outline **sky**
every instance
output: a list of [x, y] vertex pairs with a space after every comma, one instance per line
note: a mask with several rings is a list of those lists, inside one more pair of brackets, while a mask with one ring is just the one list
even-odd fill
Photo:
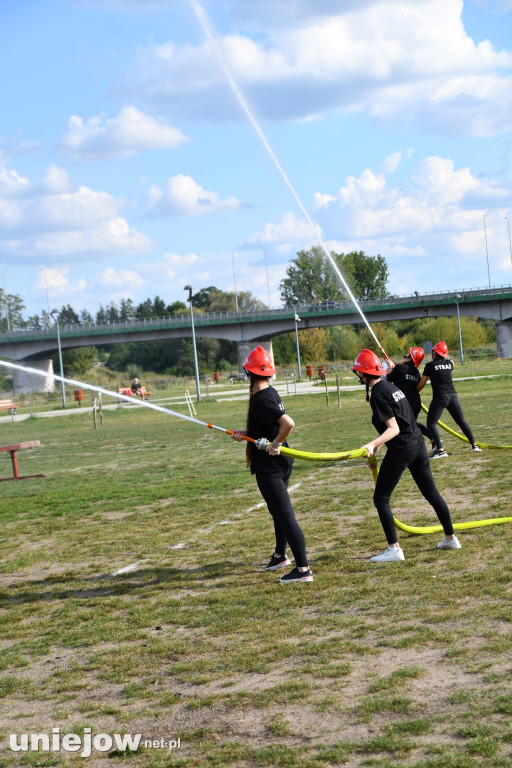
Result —
[[0, 263], [3, 290], [21, 296], [27, 316], [65, 305], [95, 314], [100, 305], [130, 297], [136, 303], [158, 296], [168, 303], [187, 298], [186, 284], [197, 290], [213, 285], [225, 291], [249, 291], [267, 305], [281, 306], [279, 285], [297, 252], [323, 242], [329, 250], [385, 256], [390, 274], [388, 289], [398, 295], [512, 284], [512, 163], [512, 0], [183, 0], [0, 0]]

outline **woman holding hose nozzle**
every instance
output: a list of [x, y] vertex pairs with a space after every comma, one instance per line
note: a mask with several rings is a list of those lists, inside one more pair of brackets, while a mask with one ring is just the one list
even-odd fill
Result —
[[288, 492], [288, 485], [292, 470], [293, 459], [282, 455], [279, 451], [294, 427], [294, 422], [285, 412], [281, 399], [268, 380], [276, 373], [270, 354], [259, 345], [250, 352], [243, 366], [250, 380], [250, 393], [246, 430], [233, 430], [232, 439], [241, 443], [244, 435], [256, 439], [267, 437], [270, 441], [264, 450], [258, 449], [254, 443], [248, 442], [246, 446], [247, 464], [255, 475], [258, 486], [274, 522], [276, 547], [265, 570], [274, 571], [292, 564], [286, 554], [286, 548], [289, 543], [297, 566], [289, 573], [278, 579], [281, 584], [313, 582], [313, 575], [308, 565], [304, 535], [296, 519]]
[[389, 547], [381, 553], [370, 558], [372, 562], [392, 562], [404, 560], [404, 554], [398, 542], [394, 520], [390, 505], [390, 498], [404, 471], [407, 467], [419, 490], [434, 509], [445, 533], [443, 540], [436, 545], [438, 549], [460, 549], [460, 543], [455, 536], [448, 506], [437, 489], [433, 478], [426, 446], [408, 401], [403, 392], [392, 383], [383, 379], [385, 371], [378, 357], [370, 350], [364, 349], [359, 354], [352, 368], [364, 386], [372, 409], [372, 422], [380, 436], [363, 446], [368, 452], [368, 456], [374, 456], [381, 445], [386, 444], [387, 450], [380, 467], [375, 487], [374, 501]]
[[444, 409], [446, 408], [469, 442], [472, 447], [473, 452], [481, 452], [481, 448], [476, 445], [472, 431], [464, 417], [457, 393], [453, 384], [452, 375], [454, 364], [448, 357], [448, 349], [445, 341], [439, 341], [432, 349], [432, 360], [426, 364], [421, 378], [417, 386], [418, 392], [422, 390], [430, 377], [432, 388], [432, 397], [427, 416], [427, 426], [433, 437], [433, 449], [430, 457], [434, 459], [443, 458], [448, 456], [443, 446], [437, 425]]

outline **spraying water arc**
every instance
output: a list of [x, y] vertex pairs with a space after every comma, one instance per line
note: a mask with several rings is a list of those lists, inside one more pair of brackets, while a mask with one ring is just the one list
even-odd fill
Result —
[[[134, 401], [133, 396], [129, 396], [80, 381], [60, 376], [56, 374], [49, 374], [38, 369], [9, 362], [0, 359], [0, 365], [14, 370], [18, 370], [30, 373], [45, 378], [49, 376], [55, 380], [72, 385], [72, 386], [96, 392], [128, 402], [133, 405]], [[145, 400], [141, 400], [139, 404], [151, 409], [161, 412], [204, 426], [226, 432], [227, 430], [197, 419], [149, 402]]]
[[389, 359], [342, 274], [331, 255], [318, 229], [304, 205], [268, 141], [261, 127], [257, 121], [227, 64], [212, 29], [211, 24], [202, 6], [195, 0], [188, 0], [202, 28], [204, 33], [216, 55], [223, 69], [230, 86], [252, 126], [259, 137], [277, 169], [301, 210], [340, 281], [344, 287], [368, 330], [386, 359]]

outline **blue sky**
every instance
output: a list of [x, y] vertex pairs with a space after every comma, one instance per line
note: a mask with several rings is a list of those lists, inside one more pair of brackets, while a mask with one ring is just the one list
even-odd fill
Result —
[[[20, 295], [31, 315], [50, 307], [70, 303], [77, 311], [130, 297], [136, 302], [158, 295], [167, 302], [186, 299], [185, 284], [251, 291], [265, 303], [280, 306], [279, 284], [296, 252], [319, 242], [236, 98], [193, 7], [199, 0], [3, 0], [0, 4], [0, 55], [2, 62], [0, 145], [0, 266], [5, 290]], [[512, 259], [508, 227], [512, 212], [512, 0], [201, 0], [222, 57], [326, 245], [336, 251], [361, 250], [386, 257], [390, 273], [389, 289], [396, 294], [482, 287], [512, 283]]]

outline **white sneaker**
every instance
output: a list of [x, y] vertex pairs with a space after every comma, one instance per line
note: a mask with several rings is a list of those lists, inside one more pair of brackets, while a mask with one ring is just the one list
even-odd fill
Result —
[[472, 451], [475, 452], [482, 452], [482, 449], [478, 446], [476, 444], [472, 446]]
[[404, 554], [401, 548], [389, 547], [381, 553], [370, 558], [370, 561], [375, 562], [391, 562], [402, 561], [405, 559]]
[[437, 549], [448, 550], [454, 550], [461, 549], [461, 545], [459, 541], [455, 535], [452, 539], [447, 539], [445, 536], [442, 541], [437, 544]]

